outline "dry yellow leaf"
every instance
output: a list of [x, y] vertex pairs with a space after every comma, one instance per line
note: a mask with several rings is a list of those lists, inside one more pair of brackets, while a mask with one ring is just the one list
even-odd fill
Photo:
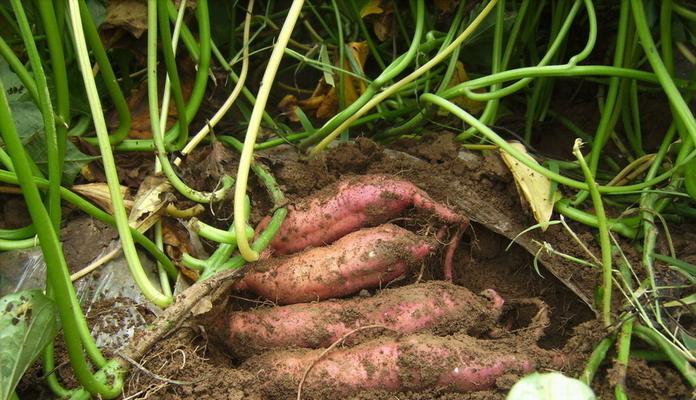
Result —
[[383, 13], [383, 9], [381, 7], [380, 0], [370, 0], [364, 5], [360, 11], [360, 17], [363, 18], [369, 15], [379, 14]]
[[[90, 183], [86, 184], [75, 185], [71, 187], [71, 190], [89, 199], [95, 203], [101, 208], [111, 214], [113, 214], [113, 208], [108, 187], [106, 183]], [[122, 197], [126, 196], [128, 192], [128, 188], [124, 186], [120, 186], [120, 189]], [[125, 199], [124, 202], [125, 208], [130, 209], [133, 205], [133, 201]]]
[[[523, 205], [527, 203], [530, 208], [535, 219], [540, 224], [543, 231], [547, 229], [553, 210], [556, 197], [551, 195], [551, 181], [546, 177], [536, 172], [515, 158], [505, 151], [500, 149], [501, 157], [512, 173]], [[525, 155], [532, 163], [538, 163], [530, 156], [529, 156], [524, 145], [518, 142], [511, 142], [510, 144]]]

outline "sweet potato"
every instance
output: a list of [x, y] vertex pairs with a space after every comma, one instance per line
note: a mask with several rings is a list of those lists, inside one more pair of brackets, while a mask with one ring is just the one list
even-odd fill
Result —
[[333, 350], [327, 353], [323, 350], [290, 350], [270, 353], [248, 359], [242, 366], [258, 377], [266, 394], [271, 393], [276, 397], [284, 393], [286, 399], [290, 393], [296, 392], [306, 370], [312, 366], [303, 383], [303, 398], [328, 398], [339, 395], [349, 395], [362, 391], [375, 390], [416, 392], [431, 389], [456, 392], [467, 392], [483, 390], [495, 387], [496, 379], [504, 375], [531, 372], [536, 366], [531, 357], [515, 352], [512, 347], [495, 341], [483, 341], [467, 337], [439, 337], [428, 335], [412, 335], [401, 339], [383, 338], [367, 342], [351, 348]]
[[365, 288], [371, 288], [384, 285], [404, 274], [409, 266], [420, 261], [435, 248], [434, 240], [419, 236], [407, 230], [391, 224], [385, 224], [378, 227], [359, 230], [343, 237], [331, 245], [309, 249], [292, 255], [258, 261], [249, 273], [236, 285], [237, 289], [249, 291], [280, 304], [288, 304], [308, 302], [351, 295]]
[[[485, 297], [477, 296], [466, 288], [440, 281], [384, 290], [374, 297], [336, 300], [258, 309], [242, 312], [233, 312], [226, 318], [218, 320], [210, 333], [218, 337], [236, 357], [245, 358], [268, 349], [293, 347], [316, 348], [328, 347], [342, 336], [359, 327], [369, 325], [379, 325], [398, 334], [409, 334], [432, 328], [439, 333], [450, 334], [458, 331], [483, 333], [494, 326], [502, 311], [503, 301], [493, 290], [487, 289]], [[381, 330], [367, 330], [348, 338], [348, 344], [354, 344], [382, 334]]]
[[[325, 245], [361, 228], [380, 225], [398, 216], [408, 207], [413, 207], [426, 210], [448, 224], [468, 226], [468, 219], [456, 213], [447, 206], [434, 201], [427, 193], [410, 182], [395, 177], [382, 175], [365, 175], [344, 179], [299, 203], [288, 206], [288, 215], [270, 245], [275, 254], [290, 254], [307, 248]], [[259, 224], [257, 230], [262, 229], [269, 223], [269, 216]]]

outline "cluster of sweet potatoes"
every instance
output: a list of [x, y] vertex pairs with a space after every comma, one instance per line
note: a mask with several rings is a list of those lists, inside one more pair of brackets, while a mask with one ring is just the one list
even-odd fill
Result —
[[[478, 295], [450, 282], [454, 247], [469, 221], [407, 181], [387, 176], [371, 175], [347, 179], [289, 208], [288, 216], [271, 245], [271, 254], [256, 264], [236, 285], [236, 289], [272, 301], [276, 306], [228, 313], [227, 317], [217, 319], [211, 333], [270, 390], [304, 387], [305, 392], [317, 396], [354, 393], [363, 390], [416, 391], [435, 389], [463, 392], [481, 390], [494, 386], [497, 378], [510, 373], [523, 374], [536, 368], [533, 358], [515, 351], [495, 349], [492, 339], [484, 341], [466, 335], [481, 335], [495, 331], [505, 301], [492, 289]], [[436, 250], [446, 231], [455, 232], [444, 253], [444, 281], [435, 281], [382, 290], [375, 295], [338, 299], [356, 294], [364, 289], [379, 288], [402, 276]], [[422, 236], [388, 222], [402, 214], [409, 206], [427, 211], [444, 224], [437, 238]]]

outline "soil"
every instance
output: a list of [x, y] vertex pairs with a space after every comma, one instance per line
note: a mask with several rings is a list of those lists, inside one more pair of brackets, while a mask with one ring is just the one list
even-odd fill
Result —
[[[536, 271], [533, 257], [542, 242], [547, 242], [557, 250], [582, 258], [588, 257], [563, 230], [552, 227], [546, 233], [534, 232], [519, 239], [507, 249], [511, 238], [535, 222], [523, 210], [511, 176], [497, 154], [460, 152], [450, 135], [438, 134], [418, 143], [405, 141], [395, 143], [392, 150], [384, 149], [365, 139], [342, 145], [317, 158], [305, 160], [291, 148], [280, 148], [261, 154], [257, 160], [269, 166], [292, 204], [346, 176], [376, 173], [395, 175], [413, 182], [439, 201], [470, 217], [473, 221], [455, 257], [455, 282], [476, 293], [491, 287], [507, 301], [495, 338], [484, 332], [457, 333], [467, 354], [485, 354], [489, 357], [502, 354], [523, 354], [534, 359], [540, 370], [559, 369], [571, 376], [578, 376], [594, 347], [607, 333], [599, 324], [592, 306], [593, 292], [600, 277], [600, 273], [544, 254]], [[211, 319], [224, 319], [222, 306], [242, 309], [269, 307], [267, 303], [253, 299], [239, 300], [239, 293], [225, 291], [213, 299], [216, 305], [209, 314], [176, 322], [178, 327], [148, 350], [147, 354], [138, 361], [144, 369], [132, 368], [123, 398], [196, 399], [295, 399], [299, 378], [291, 377], [269, 382], [266, 373], [249, 367], [253, 362], [235, 358], [213, 339]], [[630, 399], [684, 399], [690, 395], [687, 385], [667, 363], [632, 360], [626, 378]], [[349, 399], [503, 399], [507, 390], [519, 377], [519, 371], [511, 370], [487, 390], [464, 394], [447, 392], [441, 388], [418, 392], [365, 391], [341, 397]], [[395, 284], [399, 286], [441, 278], [441, 254], [436, 254]], [[420, 233], [435, 231], [433, 217], [413, 211], [393, 222]], [[592, 384], [599, 398], [614, 398], [609, 381], [613, 349]], [[309, 373], [302, 398], [331, 398], [324, 391], [336, 383], [324, 381]], [[580, 226], [570, 223], [590, 250], [598, 254], [595, 238]], [[424, 364], [424, 358], [402, 359], [416, 370]], [[537, 314], [540, 306], [549, 308], [547, 323]], [[252, 182], [252, 197], [263, 190]], [[375, 290], [364, 290], [358, 296], [372, 296]], [[422, 379], [431, 379], [437, 371], [426, 372]], [[265, 197], [255, 207], [269, 204]], [[267, 357], [280, 354], [281, 350], [267, 353]], [[342, 345], [333, 351], [343, 351]]]

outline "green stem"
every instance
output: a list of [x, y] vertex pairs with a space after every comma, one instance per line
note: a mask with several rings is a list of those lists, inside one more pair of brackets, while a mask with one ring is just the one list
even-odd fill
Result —
[[581, 141], [577, 139], [573, 148], [573, 153], [578, 160], [585, 177], [593, 203], [598, 222], [599, 240], [603, 273], [602, 296], [602, 312], [603, 322], [605, 327], [610, 327], [612, 322], [611, 317], [612, 271], [612, 262], [611, 243], [608, 224], [601, 196], [598, 189], [592, 173], [585, 160], [580, 149]]
[[[229, 231], [222, 230], [209, 225], [195, 218], [189, 222], [189, 228], [203, 238], [214, 241], [218, 243], [236, 244], [237, 240], [236, 234], [233, 230]], [[247, 239], [253, 238], [254, 234], [254, 229], [247, 225], [246, 234]]]
[[34, 102], [38, 104], [39, 102], [38, 91], [36, 87], [36, 84], [32, 75], [25, 67], [2, 37], [0, 35], [0, 53], [7, 63], [12, 71], [16, 74], [31, 96]]
[[61, 219], [60, 185], [62, 174], [62, 161], [60, 157], [58, 138], [56, 128], [56, 122], [46, 76], [41, 62], [41, 58], [33, 38], [33, 34], [22, 4], [21, 0], [12, 0], [11, 2], [23, 39], [38, 91], [38, 105], [42, 115], [46, 144], [49, 183], [48, 194], [48, 210], [54, 229], [58, 233]]
[[[120, 189], [119, 179], [116, 168], [100, 100], [88, 57], [87, 48], [80, 18], [78, 0], [70, 0], [70, 16], [73, 27], [74, 40], [80, 69], [87, 94], [102, 157], [103, 166], [112, 203], [114, 216], [124, 252], [131, 274], [142, 292], [149, 300], [161, 307], [165, 307], [171, 303], [173, 297], [163, 295], [153, 286], [143, 268], [134, 245]], [[148, 18], [156, 18], [156, 9], [153, 8], [152, 13]], [[154, 110], [155, 115], [153, 120], [157, 121], [157, 107], [155, 103]], [[157, 34], [149, 30], [148, 35]], [[154, 112], [152, 106], [150, 112]], [[154, 82], [156, 87], [156, 76]]]
[[[603, 109], [600, 114], [600, 119], [590, 153], [588, 162], [592, 174], [596, 174], [601, 151], [613, 131], [616, 122], [618, 118], [617, 114], [620, 113], [621, 107], [617, 107], [617, 100], [619, 96], [619, 86], [621, 82], [618, 77], [611, 77], [609, 83]], [[613, 67], [622, 67], [624, 63], [625, 46], [627, 35], [630, 10], [628, 0], [621, 0], [618, 30], [614, 54]]]
[[[601, 65], [552, 65], [541, 67], [524, 67], [512, 69], [470, 80], [450, 88], [441, 94], [442, 97], [449, 99], [468, 94], [472, 90], [493, 85], [499, 82], [503, 82], [520, 79], [527, 77], [576, 77], [599, 76], [614, 76], [651, 83], [659, 83], [659, 79], [654, 73], [628, 68], [619, 68], [611, 66]], [[695, 87], [693, 83], [678, 79], [673, 82], [683, 88], [691, 88]]]
[[674, 366], [683, 376], [692, 388], [696, 387], [696, 370], [690, 363], [673, 345], [654, 330], [638, 324], [633, 328], [634, 334], [650, 342], [654, 343], [667, 355]]
[[[52, 1], [48, 1], [43, 4], [39, 4], [39, 1], [35, 1], [36, 8], [39, 12], [46, 33], [47, 43], [51, 60], [51, 64], [53, 77], [53, 82], [55, 86], [56, 112], [56, 137], [58, 149], [58, 157], [59, 163], [56, 167], [58, 176], [62, 176], [62, 166], [66, 149], [68, 126], [70, 122], [70, 98], [66, 65], [63, 50], [62, 36], [59, 30], [55, 12]], [[53, 219], [60, 221], [60, 213]]]
[[[130, 130], [132, 121], [130, 111], [127, 103], [119, 85], [115, 74], [103, 45], [96, 26], [93, 21], [89, 9], [84, 0], [79, 0], [80, 14], [85, 37], [87, 44], [91, 49], [100, 71], [106, 89], [112, 101], [118, 116], [119, 124], [118, 128], [110, 135], [109, 139], [112, 146], [121, 142], [127, 137]], [[98, 144], [98, 139], [94, 138], [83, 138], [88, 142], [94, 144]]]
[[[596, 216], [576, 208], [572, 207], [568, 199], [563, 199], [556, 202], [554, 206], [555, 210], [561, 214], [573, 220], [594, 228], [598, 228], [599, 226], [598, 218]], [[616, 232], [629, 239], [635, 239], [638, 234], [638, 230], [634, 227], [640, 222], [639, 218], [627, 218], [623, 220], [615, 219], [606, 219], [610, 230]]]
[[632, 317], [623, 323], [618, 337], [617, 344], [618, 348], [614, 372], [618, 375], [619, 379], [615, 387], [615, 396], [617, 400], [628, 400], [625, 390], [626, 386], [626, 374], [629, 360], [631, 345], [631, 339], [634, 322], [634, 318]]
[[[175, 172], [167, 156], [163, 136], [160, 129], [159, 114], [157, 63], [157, 0], [148, 0], [148, 29], [147, 80], [150, 120], [153, 140], [157, 151], [157, 156], [163, 171], [167, 178], [178, 191], [190, 200], [201, 203], [208, 203], [216, 201], [222, 198], [232, 186], [233, 182], [231, 177], [225, 175], [222, 179], [222, 188], [212, 193], [207, 193], [195, 190], [187, 186]], [[172, 70], [172, 83], [178, 82], [178, 75]], [[198, 7], [204, 7], [205, 1], [199, 1]], [[188, 118], [185, 116], [180, 114], [180, 118]]]
[[255, 145], [263, 113], [279, 66], [284, 52], [301, 11], [304, 0], [293, 0], [282, 28], [279, 34], [263, 76], [257, 96], [257, 101], [253, 108], [246, 134], [237, 173], [237, 184], [235, 188], [233, 209], [235, 230], [237, 235], [239, 251], [246, 261], [254, 261], [258, 259], [258, 253], [251, 248], [244, 234], [247, 222], [244, 217], [243, 206], [247, 188], [247, 182]]
[[632, 10], [637, 31], [648, 60], [671, 105], [673, 112], [679, 122], [683, 124], [687, 134], [691, 139], [692, 143], [696, 141], [696, 121], [688, 105], [679, 92], [668, 70], [660, 56], [654, 42], [648, 25], [643, 7], [643, 0], [631, 0]]
[[590, 385], [599, 367], [606, 357], [606, 355], [611, 346], [614, 341], [614, 337], [605, 337], [598, 344], [593, 351], [579, 379], [586, 384]]
[[0, 239], [10, 240], [25, 239], [35, 235], [36, 232], [34, 226], [35, 225], [29, 225], [22, 228], [10, 229], [0, 229]]

